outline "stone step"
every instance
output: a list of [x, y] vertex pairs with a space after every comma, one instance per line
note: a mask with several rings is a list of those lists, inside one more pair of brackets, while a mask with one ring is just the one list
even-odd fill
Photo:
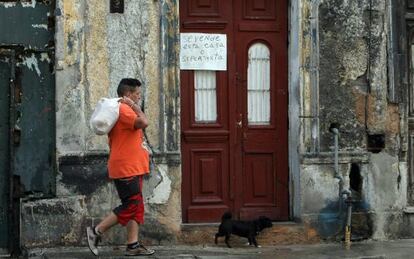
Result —
[[[303, 244], [308, 244], [319, 243], [320, 239], [315, 230], [303, 224], [291, 222], [278, 222], [273, 224], [273, 228], [264, 229], [257, 237], [258, 244], [263, 245], [280, 245]], [[184, 245], [213, 245], [216, 232], [217, 234], [219, 223], [213, 224], [183, 224], [182, 226], [181, 233], [178, 239], [178, 243]], [[247, 243], [247, 239], [232, 235], [229, 243], [233, 246], [242, 246]], [[220, 237], [218, 241], [219, 246], [225, 246], [224, 237]]]

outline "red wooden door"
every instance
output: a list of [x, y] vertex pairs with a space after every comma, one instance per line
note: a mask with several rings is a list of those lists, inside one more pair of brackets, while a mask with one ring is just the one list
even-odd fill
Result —
[[198, 32], [227, 34], [227, 71], [201, 71], [181, 70], [181, 124], [182, 136], [181, 140], [182, 156], [182, 205], [184, 222], [218, 222], [224, 211], [231, 210], [236, 218], [249, 219], [262, 215], [268, 216], [275, 220], [288, 220], [287, 98], [287, 11], [286, 0], [235, 0], [231, 1], [205, 0], [180, 0], [180, 16], [181, 32]]
[[274, 219], [288, 220], [288, 192], [287, 121], [287, 27], [286, 18], [287, 8], [284, 1], [266, 0], [233, 0], [233, 7], [235, 35], [237, 42], [234, 47], [237, 59], [236, 63], [238, 102], [237, 108], [241, 147], [240, 158], [241, 163], [236, 163], [236, 192], [241, 195], [235, 200], [235, 209], [239, 211], [240, 218], [253, 218], [259, 215], [266, 215]]

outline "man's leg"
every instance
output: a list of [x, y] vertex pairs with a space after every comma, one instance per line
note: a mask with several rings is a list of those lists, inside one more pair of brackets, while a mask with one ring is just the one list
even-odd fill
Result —
[[[148, 249], [140, 243], [138, 241], [139, 225], [143, 223], [144, 213], [144, 206], [143, 201], [142, 192], [139, 191], [138, 193], [128, 198], [130, 203], [128, 207], [130, 214], [129, 220], [126, 226], [127, 228], [127, 242], [126, 255], [130, 256], [147, 255], [152, 255], [155, 251], [151, 249]], [[139, 190], [142, 190], [142, 176], [138, 177]]]
[[118, 222], [117, 216], [112, 212], [111, 213], [103, 219], [96, 227], [87, 227], [86, 231], [88, 240], [88, 245], [91, 251], [94, 255], [98, 255], [98, 249], [97, 247], [101, 239], [101, 235], [107, 230], [111, 227], [117, 224]]
[[138, 241], [139, 225], [135, 220], [130, 220], [127, 225], [127, 244], [132, 244]]
[[118, 219], [114, 212], [112, 212], [104, 218], [96, 227], [95, 230], [100, 232], [98, 233], [101, 234], [102, 234], [110, 228], [118, 223]]
[[138, 242], [139, 224], [134, 220], [130, 220], [127, 225], [127, 238], [128, 242], [127, 243], [126, 255], [130, 256], [145, 255], [150, 255], [154, 254], [155, 251], [147, 248], [140, 243]]

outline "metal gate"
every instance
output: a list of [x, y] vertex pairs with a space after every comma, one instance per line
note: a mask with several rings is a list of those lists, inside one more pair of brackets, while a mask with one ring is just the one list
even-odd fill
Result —
[[8, 1], [4, 3], [0, 2], [0, 147], [0, 234], [0, 250], [4, 253], [17, 251], [19, 244], [19, 209], [21, 199], [27, 197], [35, 198], [52, 196], [55, 192], [55, 151], [54, 64], [54, 24], [53, 20], [54, 8], [54, 1]]

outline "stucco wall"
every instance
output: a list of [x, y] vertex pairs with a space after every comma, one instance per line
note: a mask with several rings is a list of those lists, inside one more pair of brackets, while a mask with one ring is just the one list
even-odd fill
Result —
[[[388, 98], [387, 42], [389, 23], [386, 1], [307, 0], [294, 2], [290, 24], [298, 42], [290, 43], [290, 67], [299, 71], [290, 71], [290, 91], [290, 104], [298, 104], [290, 108], [289, 121], [299, 121], [290, 132], [296, 131], [300, 138], [290, 139], [291, 177], [292, 217], [308, 223], [324, 238], [333, 238], [341, 234], [344, 214], [340, 195], [341, 189], [333, 167], [333, 135], [328, 130], [332, 123], [340, 123], [339, 160], [339, 173], [344, 179], [344, 188], [359, 186], [352, 195], [356, 201], [353, 216], [354, 231], [365, 237], [383, 239], [399, 236], [403, 224], [402, 212], [406, 204], [407, 186], [407, 164], [400, 155], [402, 146], [408, 145], [401, 138], [401, 129], [405, 128], [405, 103], [389, 103]], [[178, 5], [173, 1], [125, 1], [125, 14], [109, 14], [109, 1], [59, 0], [57, 4], [56, 59], [57, 66], [56, 77], [56, 140], [59, 165], [57, 180], [57, 199], [36, 203], [25, 203], [23, 207], [23, 232], [33, 230], [28, 227], [34, 219], [47, 223], [53, 213], [64, 213], [68, 219], [75, 217], [73, 228], [80, 229], [95, 223], [113, 208], [117, 201], [113, 186], [106, 179], [106, 161], [108, 149], [105, 138], [94, 135], [88, 127], [88, 119], [97, 100], [103, 96], [114, 96], [118, 81], [123, 77], [136, 77], [142, 80], [146, 113], [151, 123], [146, 133], [155, 153], [151, 175], [147, 177], [144, 192], [147, 202], [146, 224], [141, 229], [142, 235], [161, 244], [179, 239], [181, 224], [181, 171], [179, 163], [179, 104], [178, 81], [179, 70], [176, 56], [178, 52]], [[63, 228], [63, 244], [85, 244], [85, 239], [71, 230]], [[124, 229], [116, 228], [108, 234], [105, 242], [118, 244], [124, 241]], [[384, 147], [374, 150], [368, 145], [369, 137], [376, 134], [384, 136]], [[27, 234], [26, 245], [53, 244], [43, 228], [44, 239], [39, 241]], [[50, 208], [51, 214], [44, 213], [44, 206]], [[292, 160], [299, 153], [301, 159]], [[71, 208], [64, 212], [61, 208]], [[39, 211], [35, 216], [31, 211]]]
[[128, 77], [135, 77], [143, 82], [142, 91], [145, 104], [145, 111], [151, 122], [146, 132], [150, 137], [151, 144], [156, 147], [158, 143], [157, 132], [159, 125], [159, 109], [157, 104], [159, 96], [159, 3], [144, 1], [125, 1], [125, 14], [109, 14], [109, 1], [87, 1], [77, 0], [75, 1], [57, 1], [56, 59], [58, 65], [56, 75], [57, 87], [57, 150], [60, 155], [107, 151], [106, 137], [97, 136], [89, 129], [88, 122], [94, 106], [101, 97], [116, 97], [116, 88], [121, 78]]
[[[341, 204], [339, 180], [335, 178], [333, 153], [334, 135], [328, 130], [332, 123], [339, 123], [339, 157], [340, 163], [339, 172], [344, 178], [344, 188], [350, 188], [356, 181], [360, 181], [360, 190], [354, 190], [353, 194], [355, 201], [354, 230], [363, 236], [378, 239], [394, 238], [401, 233], [403, 210], [407, 203], [407, 165], [400, 153], [405, 143], [401, 142], [400, 129], [404, 127], [404, 111], [405, 103], [389, 103], [387, 44], [390, 27], [388, 13], [389, 3], [385, 1], [360, 1], [322, 0], [320, 1], [306, 1], [302, 7], [303, 23], [302, 59], [303, 67], [301, 97], [302, 134], [301, 195], [301, 218], [314, 226], [322, 237], [331, 238], [341, 233], [344, 213], [339, 213]], [[372, 135], [379, 136], [385, 142], [381, 144], [372, 142]]]
[[[109, 1], [94, 0], [90, 1], [82, 0], [68, 1], [58, 0], [56, 4], [56, 139], [58, 170], [56, 189], [57, 198], [38, 202], [24, 202], [22, 213], [22, 234], [25, 246], [44, 246], [60, 244], [87, 244], [82, 231], [86, 226], [96, 224], [119, 203], [113, 184], [107, 178], [106, 164], [108, 153], [107, 136], [96, 136], [89, 128], [89, 118], [97, 101], [102, 97], [116, 97], [116, 89], [119, 81], [125, 77], [136, 77], [142, 82], [142, 98], [145, 112], [151, 123], [145, 132], [153, 153], [150, 175], [145, 177], [144, 195], [146, 199], [146, 224], [141, 230], [142, 235], [157, 242], [170, 241], [178, 237], [172, 233], [179, 231], [181, 220], [181, 199], [180, 195], [181, 179], [181, 171], [178, 163], [171, 160], [165, 152], [173, 153], [177, 151], [164, 147], [173, 143], [176, 149], [178, 142], [166, 139], [171, 133], [165, 131], [171, 120], [175, 126], [177, 114], [164, 115], [170, 111], [163, 109], [164, 96], [171, 94], [167, 88], [175, 88], [165, 68], [172, 65], [177, 72], [176, 63], [162, 64], [161, 50], [165, 45], [161, 38], [161, 10], [168, 10], [169, 6], [176, 7], [168, 1], [125, 0], [124, 13], [113, 14], [109, 12]], [[125, 232], [124, 228], [113, 228], [106, 236], [104, 243], [117, 244], [124, 244]], [[57, 224], [53, 218], [71, 222], [71, 228], [51, 227]], [[40, 231], [41, 238], [29, 234], [34, 230]], [[162, 17], [177, 19], [173, 12]], [[164, 101], [173, 104], [176, 112], [178, 102]], [[168, 82], [161, 83], [166, 72]], [[62, 238], [54, 241], [57, 231]], [[40, 223], [36, 225], [31, 224], [34, 218]], [[176, 49], [174, 41], [169, 48]], [[167, 61], [174, 61], [173, 55]]]

